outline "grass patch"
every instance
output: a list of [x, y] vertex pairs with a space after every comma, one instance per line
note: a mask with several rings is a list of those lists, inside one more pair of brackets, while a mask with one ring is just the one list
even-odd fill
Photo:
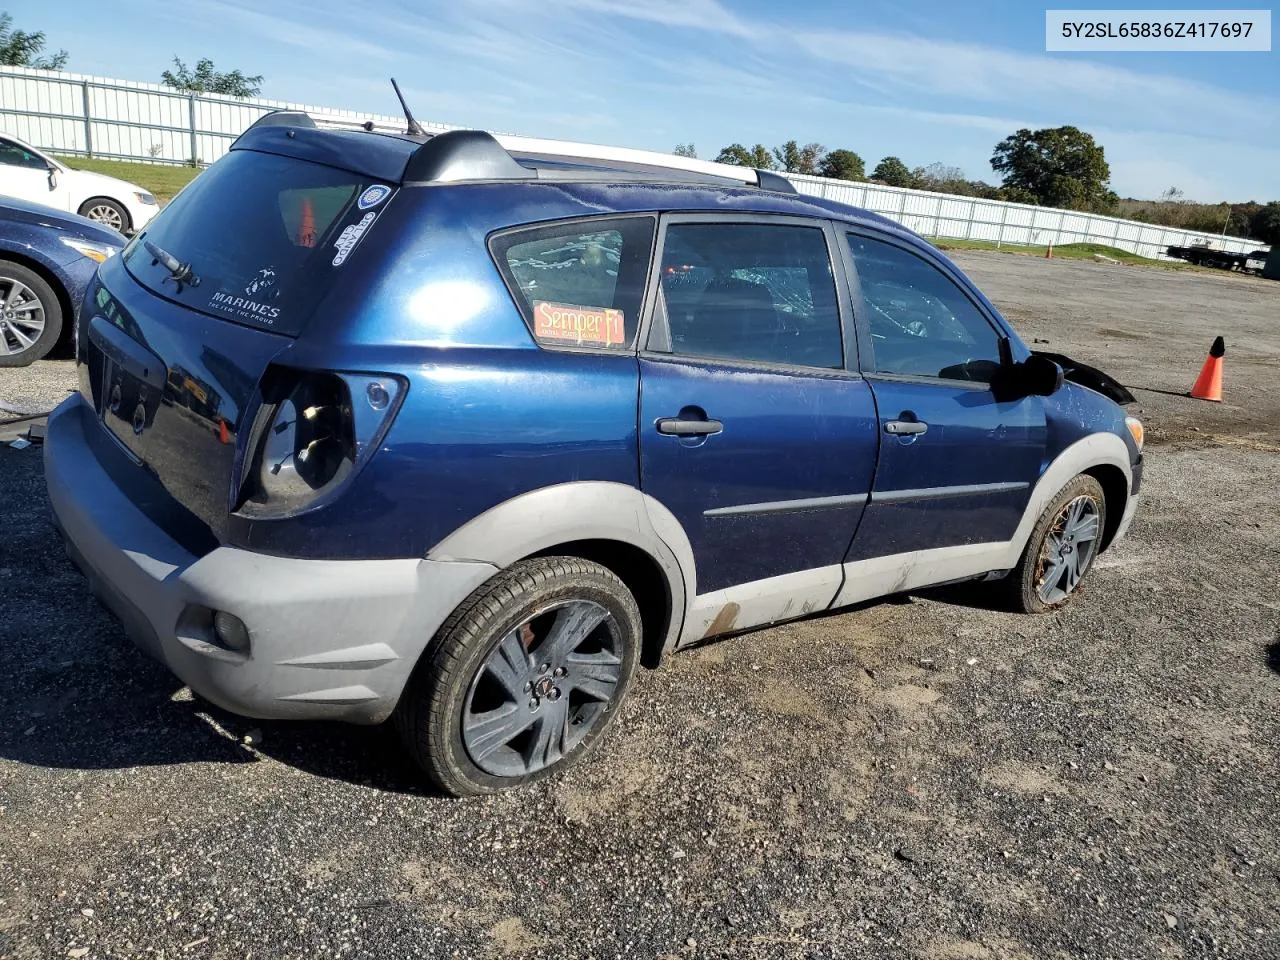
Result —
[[58, 156], [59, 161], [74, 169], [96, 172], [134, 183], [151, 193], [162, 203], [167, 202], [183, 187], [198, 175], [201, 170], [187, 166], [141, 163], [95, 158]]
[[[1093, 260], [1096, 253], [1125, 264], [1164, 269], [1201, 271], [1208, 269], [1187, 263], [1158, 260], [1141, 256], [1126, 250], [1099, 243], [1071, 243], [1053, 247], [1053, 258], [1084, 260]], [[987, 250], [1005, 253], [1045, 257], [1048, 248], [1044, 245], [1028, 246], [1006, 243], [999, 246], [993, 241], [971, 240], [934, 237], [928, 241], [941, 250]], [[1227, 271], [1213, 271], [1219, 273]]]

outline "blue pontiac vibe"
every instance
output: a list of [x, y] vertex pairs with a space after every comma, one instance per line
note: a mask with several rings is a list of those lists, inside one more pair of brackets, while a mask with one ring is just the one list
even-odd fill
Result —
[[548, 141], [504, 142], [478, 131], [399, 135], [320, 129], [303, 113], [264, 117], [96, 273], [77, 324], [79, 391], [51, 415], [45, 452], [49, 495], [70, 556], [137, 643], [206, 699], [245, 716], [397, 723], [407, 748], [437, 786], [458, 795], [491, 792], [555, 772], [588, 752], [615, 716], [635, 671], [695, 642], [929, 585], [969, 580], [1017, 610], [1043, 614], [1071, 601], [1098, 555], [1124, 534], [1135, 512], [1142, 469], [1142, 426], [1119, 405], [1132, 397], [1098, 370], [1028, 350], [994, 307], [950, 261], [903, 227], [864, 211], [800, 195], [777, 174], [600, 147], [593, 159]]

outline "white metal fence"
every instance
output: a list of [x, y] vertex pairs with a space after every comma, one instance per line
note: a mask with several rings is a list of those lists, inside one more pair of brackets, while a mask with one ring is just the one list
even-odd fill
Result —
[[[304, 110], [323, 124], [353, 126], [371, 120], [379, 129], [402, 129], [403, 118], [270, 100], [182, 94], [159, 85], [16, 67], [0, 67], [0, 129], [50, 152], [162, 163], [211, 163], [226, 153], [234, 139], [258, 117], [278, 109]], [[1059, 245], [1077, 242], [1102, 243], [1145, 256], [1163, 258], [1167, 246], [1204, 243], [1235, 253], [1267, 248], [1254, 241], [1159, 226], [1092, 214], [898, 188], [867, 182], [851, 182], [788, 174], [800, 193], [823, 197], [877, 212], [921, 234], [941, 238], [980, 240], [1012, 245]], [[449, 130], [446, 125], [423, 122], [426, 130]]]
[[1166, 247], [1208, 243], [1216, 249], [1242, 253], [1269, 249], [1255, 241], [1160, 226], [1088, 213], [899, 188], [868, 182], [847, 182], [812, 176], [788, 175], [801, 193], [823, 197], [879, 213], [924, 236], [995, 242], [999, 244], [1047, 246], [1074, 243], [1097, 243], [1115, 247], [1147, 257], [1166, 259]]
[[[175, 164], [210, 164], [226, 153], [234, 139], [263, 114], [280, 109], [304, 110], [320, 122], [352, 126], [372, 120], [377, 127], [403, 129], [404, 119], [265, 99], [239, 99], [211, 94], [187, 95], [156, 84], [131, 82], [70, 73], [0, 66], [0, 130], [53, 153]], [[449, 130], [445, 125], [424, 123], [426, 130]]]

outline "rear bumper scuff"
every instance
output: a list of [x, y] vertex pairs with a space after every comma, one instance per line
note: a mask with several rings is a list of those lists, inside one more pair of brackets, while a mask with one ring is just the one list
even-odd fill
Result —
[[[306, 560], [269, 556], [223, 545], [200, 558], [188, 552], [131, 503], [98, 462], [86, 438], [86, 430], [101, 429], [91, 408], [80, 396], [71, 397], [50, 415], [45, 448], [46, 480], [50, 499], [70, 557], [85, 574], [98, 598], [119, 618], [136, 644], [164, 663], [197, 694], [232, 712], [260, 718], [322, 718], [374, 724], [389, 717], [419, 656], [448, 614], [498, 568], [486, 563], [416, 559], [372, 560]], [[252, 640], [249, 654], [240, 654], [217, 643], [209, 624], [214, 610], [231, 612], [246, 623]]]

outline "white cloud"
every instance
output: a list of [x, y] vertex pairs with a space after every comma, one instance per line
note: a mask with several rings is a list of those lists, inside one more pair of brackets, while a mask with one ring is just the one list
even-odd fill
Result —
[[346, 30], [334, 30], [299, 22], [306, 16], [313, 22], [317, 19], [314, 13], [304, 9], [295, 9], [291, 19], [262, 12], [222, 0], [192, 0], [178, 9], [159, 3], [156, 7], [171, 14], [179, 14], [183, 20], [197, 19], [222, 25], [228, 23], [246, 28], [246, 37], [257, 39], [264, 38], [309, 51], [326, 51], [350, 57], [360, 57], [384, 60], [398, 57], [397, 53], [383, 45], [359, 38]]
[[[545, 0], [539, 6], [544, 10], [576, 10], [596, 14], [644, 21], [670, 27], [681, 27], [746, 37], [758, 36], [760, 27], [739, 17], [716, 0]], [[495, 0], [496, 6], [525, 7], [528, 0]]]
[[1273, 126], [1277, 104], [1256, 95], [1239, 94], [1179, 77], [1145, 73], [1084, 60], [1017, 53], [988, 46], [940, 41], [921, 37], [852, 32], [813, 33], [794, 32], [790, 40], [811, 54], [843, 65], [855, 74], [869, 74], [887, 79], [908, 90], [944, 97], [995, 103], [1051, 105], [1066, 113], [1103, 110], [1110, 113], [1128, 110], [1136, 123], [1185, 123], [1190, 115], [1253, 127]]
[[1179, 188], [1190, 201], [1209, 202], [1257, 200], [1263, 202], [1276, 198], [1280, 191], [1276, 177], [1280, 167], [1280, 147], [1258, 146], [1236, 142], [1227, 142], [1190, 135], [1145, 133], [1104, 128], [1098, 131], [1099, 140], [1106, 144], [1114, 189], [1123, 196], [1154, 197], [1172, 186]]

